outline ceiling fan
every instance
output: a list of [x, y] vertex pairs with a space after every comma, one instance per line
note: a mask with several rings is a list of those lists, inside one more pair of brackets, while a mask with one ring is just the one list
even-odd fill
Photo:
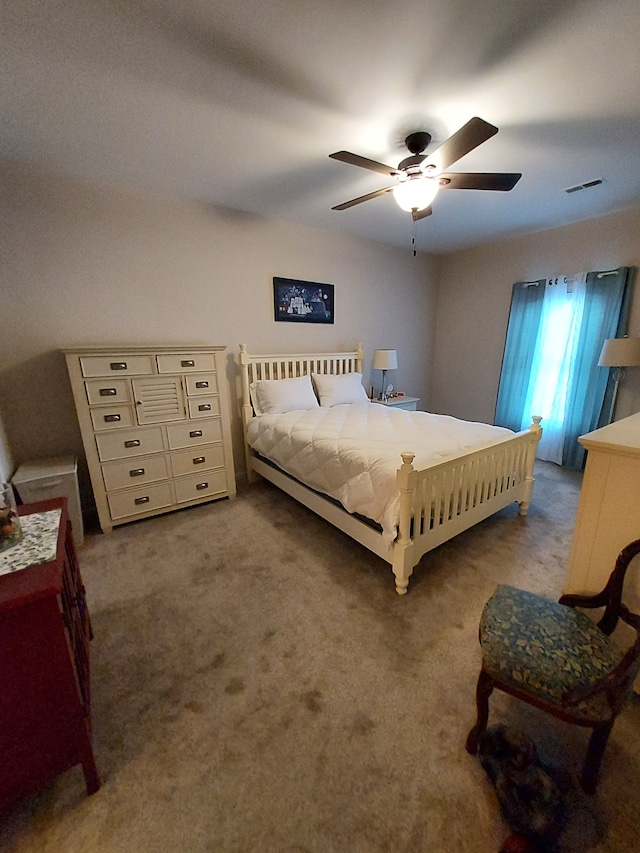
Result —
[[400, 162], [397, 169], [344, 150], [328, 155], [333, 159], [381, 173], [397, 179], [397, 183], [335, 206], [332, 210], [343, 210], [392, 191], [396, 201], [402, 209], [411, 212], [414, 222], [432, 214], [431, 204], [439, 189], [466, 189], [504, 191], [510, 191], [522, 176], [521, 173], [458, 173], [444, 171], [452, 164], [497, 133], [498, 128], [475, 116], [430, 154], [423, 153], [431, 141], [431, 135], [423, 131], [412, 133], [406, 137], [405, 144], [411, 155]]

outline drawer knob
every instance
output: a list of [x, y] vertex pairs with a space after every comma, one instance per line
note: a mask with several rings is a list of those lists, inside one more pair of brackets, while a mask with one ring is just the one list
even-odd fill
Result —
[[117, 389], [113, 388], [101, 388], [99, 391], [99, 395], [104, 397], [109, 396], [113, 396], [117, 395]]
[[190, 438], [191, 437], [202, 437], [203, 433], [202, 430], [194, 430], [189, 433]]
[[118, 422], [121, 420], [121, 416], [118, 414], [110, 414], [104, 416], [104, 421], [109, 423], [114, 422]]
[[125, 362], [113, 362], [111, 363], [110, 364], [110, 369], [115, 371], [116, 370], [126, 370], [127, 368], [127, 363]]
[[207, 381], [199, 381], [195, 383], [195, 387], [198, 389], [202, 389], [209, 388], [209, 382]]
[[137, 505], [145, 504], [146, 503], [150, 500], [149, 496], [142, 496], [144, 497], [139, 497], [134, 500], [134, 503]]
[[199, 464], [201, 464], [205, 462], [205, 458], [204, 456], [200, 456], [198, 457], [194, 457], [192, 461], [194, 465]]
[[140, 445], [140, 440], [136, 439], [134, 440], [129, 440], [124, 442], [124, 447], [127, 448], [139, 447]]
[[208, 482], [203, 482], [196, 485], [196, 490], [202, 490], [207, 489], [209, 485]]
[[194, 367], [195, 365], [195, 361], [190, 359], [188, 360], [181, 360], [181, 366], [184, 367]]
[[210, 411], [211, 409], [211, 404], [202, 404], [198, 406], [198, 411]]
[[139, 469], [134, 469], [130, 470], [130, 477], [135, 477], [140, 476], [145, 474], [145, 469], [143, 468], [137, 468]]

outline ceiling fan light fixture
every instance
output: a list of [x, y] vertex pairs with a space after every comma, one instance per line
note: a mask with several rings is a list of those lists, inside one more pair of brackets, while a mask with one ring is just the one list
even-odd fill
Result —
[[393, 188], [393, 194], [396, 201], [401, 208], [407, 212], [411, 212], [415, 210], [421, 211], [429, 207], [434, 199], [438, 191], [438, 183], [424, 176], [414, 176], [399, 184]]

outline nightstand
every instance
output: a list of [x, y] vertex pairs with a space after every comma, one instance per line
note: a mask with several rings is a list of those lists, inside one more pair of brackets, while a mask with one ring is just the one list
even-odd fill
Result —
[[418, 402], [420, 398], [417, 398], [404, 395], [406, 396], [392, 397], [385, 401], [377, 400], [372, 400], [372, 402], [391, 407], [412, 411], [416, 411]]

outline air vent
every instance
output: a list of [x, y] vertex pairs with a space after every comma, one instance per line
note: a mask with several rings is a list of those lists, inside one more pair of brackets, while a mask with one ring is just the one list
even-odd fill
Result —
[[594, 187], [603, 183], [603, 179], [594, 179], [596, 180], [589, 181], [582, 184], [571, 187], [565, 190], [566, 193], [572, 193], [577, 191]]

